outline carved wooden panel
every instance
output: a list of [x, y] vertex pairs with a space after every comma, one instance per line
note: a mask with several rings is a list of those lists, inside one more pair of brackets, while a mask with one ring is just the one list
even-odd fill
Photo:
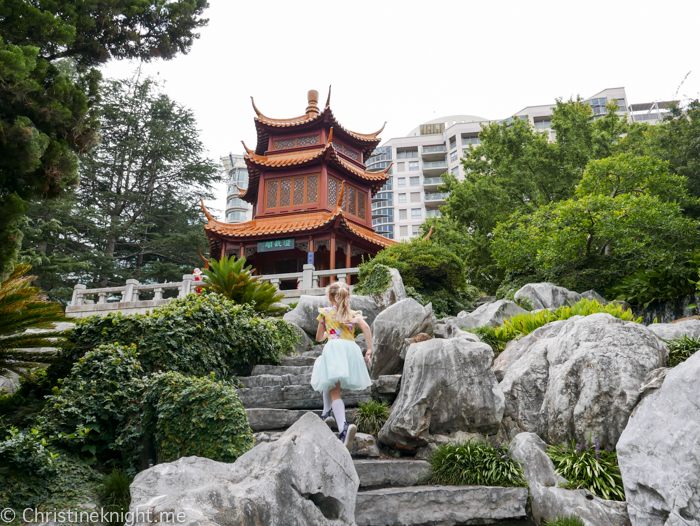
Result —
[[303, 177], [299, 177], [294, 179], [294, 200], [293, 205], [299, 205], [304, 204], [304, 183], [305, 179]]
[[355, 188], [351, 186], [347, 187], [348, 203], [348, 212], [353, 215], [357, 215], [357, 211], [356, 202], [357, 193]]
[[338, 199], [339, 182], [336, 178], [328, 177], [328, 204], [333, 207], [335, 207]]
[[297, 146], [302, 147], [300, 146], [304, 146], [318, 144], [320, 136], [317, 134], [318, 135], [314, 135], [303, 137], [299, 137], [297, 140]]
[[282, 207], [290, 206], [291, 202], [291, 191], [292, 179], [284, 179], [281, 181], [280, 204], [281, 208]]
[[296, 143], [296, 139], [284, 139], [282, 140], [275, 140], [274, 143], [274, 149], [282, 149], [291, 148], [295, 147]]
[[358, 191], [358, 212], [357, 216], [362, 219], [366, 219], [366, 206], [367, 194], [366, 192]]
[[308, 177], [307, 182], [307, 203], [314, 203], [318, 202], [318, 176], [314, 175]]
[[269, 181], [267, 187], [267, 208], [274, 208], [277, 206], [278, 196], [278, 181]]

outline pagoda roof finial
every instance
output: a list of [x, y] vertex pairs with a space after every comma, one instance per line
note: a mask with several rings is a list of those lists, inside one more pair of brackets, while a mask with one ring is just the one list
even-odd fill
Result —
[[309, 117], [314, 117], [320, 113], [318, 106], [318, 91], [314, 90], [308, 90], [308, 105], [306, 109], [306, 115]]

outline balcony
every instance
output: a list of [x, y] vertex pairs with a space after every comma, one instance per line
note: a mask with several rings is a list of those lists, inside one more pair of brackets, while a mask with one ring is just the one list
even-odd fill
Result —
[[424, 185], [425, 189], [437, 190], [438, 186], [444, 184], [444, 183], [441, 177], [425, 177], [424, 180]]
[[422, 158], [424, 162], [429, 161], [436, 161], [445, 160], [446, 148], [444, 145], [437, 145], [433, 146], [423, 146], [421, 152]]
[[445, 204], [449, 193], [445, 192], [425, 192], [425, 203], [426, 207], [434, 208]]
[[436, 161], [428, 161], [423, 163], [423, 172], [425, 176], [433, 175], [437, 175], [447, 172], [447, 162], [443, 159], [444, 160]]

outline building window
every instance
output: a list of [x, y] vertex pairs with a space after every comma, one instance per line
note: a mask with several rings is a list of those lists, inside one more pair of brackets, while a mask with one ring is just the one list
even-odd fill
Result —
[[455, 162], [458, 158], [458, 153], [456, 150], [450, 153], [450, 162]]
[[227, 218], [227, 222], [234, 223], [238, 223], [247, 221], [246, 220], [246, 213], [247, 212], [238, 210], [236, 211], [232, 211], [228, 213]]
[[413, 208], [415, 209], [411, 209], [411, 218], [414, 219], [421, 219], [422, 217], [422, 209], [418, 208]]
[[419, 176], [412, 176], [414, 177], [410, 177], [410, 186], [419, 186], [420, 184], [420, 180]]
[[408, 226], [404, 225], [400, 226], [400, 235], [403, 237], [407, 237], [408, 235]]
[[229, 208], [247, 208], [247, 203], [241, 199], [237, 197], [233, 197], [228, 200], [226, 207]]
[[405, 193], [401, 193], [399, 194], [398, 195], [398, 203], [406, 203], [407, 201], [407, 194]]
[[[342, 210], [361, 219], [366, 219], [366, 207], [367, 193], [362, 191], [346, 182], [343, 197], [342, 206]], [[342, 183], [341, 181], [333, 177], [328, 177], [328, 204], [333, 207], [337, 202]]]
[[312, 203], [318, 203], [318, 174], [304, 176], [299, 176], [292, 178], [285, 178], [273, 179], [266, 182], [266, 204], [268, 209], [295, 206], [301, 206]]
[[333, 145], [336, 150], [353, 159], [354, 160], [359, 161], [359, 154], [355, 151], [349, 148], [343, 144], [333, 140]]
[[399, 220], [404, 220], [408, 219], [407, 213], [408, 213], [407, 209], [400, 209], [399, 212]]
[[456, 147], [456, 137], [454, 136], [450, 138], [450, 143], [449, 147], [451, 151], [453, 149]]
[[414, 203], [420, 203], [421, 201], [421, 196], [420, 192], [415, 192], [411, 193], [411, 202]]
[[418, 149], [417, 148], [413, 149], [397, 150], [397, 158], [400, 159], [404, 159], [417, 158], [418, 156]]
[[456, 166], [451, 169], [451, 173], [456, 176], [459, 175], [459, 166]]
[[412, 225], [412, 235], [415, 236], [419, 234], [420, 225]]
[[540, 129], [544, 129], [551, 128], [552, 122], [551, 117], [537, 117], [539, 118], [534, 118], [534, 124], [535, 128]]
[[406, 185], [406, 178], [404, 177], [400, 177], [402, 178], [398, 178], [398, 187], [405, 187]]
[[293, 148], [297, 146], [304, 146], [318, 144], [320, 137], [321, 136], [317, 134], [308, 136], [296, 138], [275, 140], [274, 143], [274, 150]]
[[476, 145], [480, 144], [481, 141], [479, 140], [478, 133], [473, 133], [475, 134], [463, 135], [462, 138], [462, 145], [464, 145], [471, 144]]
[[400, 162], [398, 163], [397, 164], [397, 171], [400, 172], [404, 172], [406, 163], [404, 162]]
[[409, 171], [418, 171], [419, 169], [419, 162], [417, 161], [411, 161], [413, 162], [409, 162]]

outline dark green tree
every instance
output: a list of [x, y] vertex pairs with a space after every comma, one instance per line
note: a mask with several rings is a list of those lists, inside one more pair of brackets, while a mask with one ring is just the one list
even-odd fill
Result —
[[163, 94], [152, 80], [139, 81], [135, 79], [105, 82], [99, 110], [101, 117], [100, 144], [83, 157], [80, 171], [81, 183], [74, 197], [67, 201], [54, 203], [39, 201], [32, 203], [23, 254], [34, 264], [42, 286], [49, 295], [65, 302], [70, 296], [71, 287], [78, 282], [102, 286], [120, 283], [129, 277], [147, 281], [176, 281], [200, 263], [199, 251], [207, 248], [199, 197], [211, 198], [212, 185], [221, 180], [220, 166], [207, 158], [192, 113]]
[[208, 5], [206, 0], [33, 0], [3, 0], [0, 4], [0, 208], [3, 212], [0, 222], [0, 277], [11, 271], [21, 239], [19, 224], [26, 208], [25, 200], [37, 198], [53, 199], [76, 187], [78, 180], [78, 157], [95, 145], [98, 122], [94, 108], [99, 96], [98, 88], [100, 75], [96, 67], [112, 58], [166, 59], [188, 51], [197, 35], [194, 31], [208, 22], [200, 16]]

